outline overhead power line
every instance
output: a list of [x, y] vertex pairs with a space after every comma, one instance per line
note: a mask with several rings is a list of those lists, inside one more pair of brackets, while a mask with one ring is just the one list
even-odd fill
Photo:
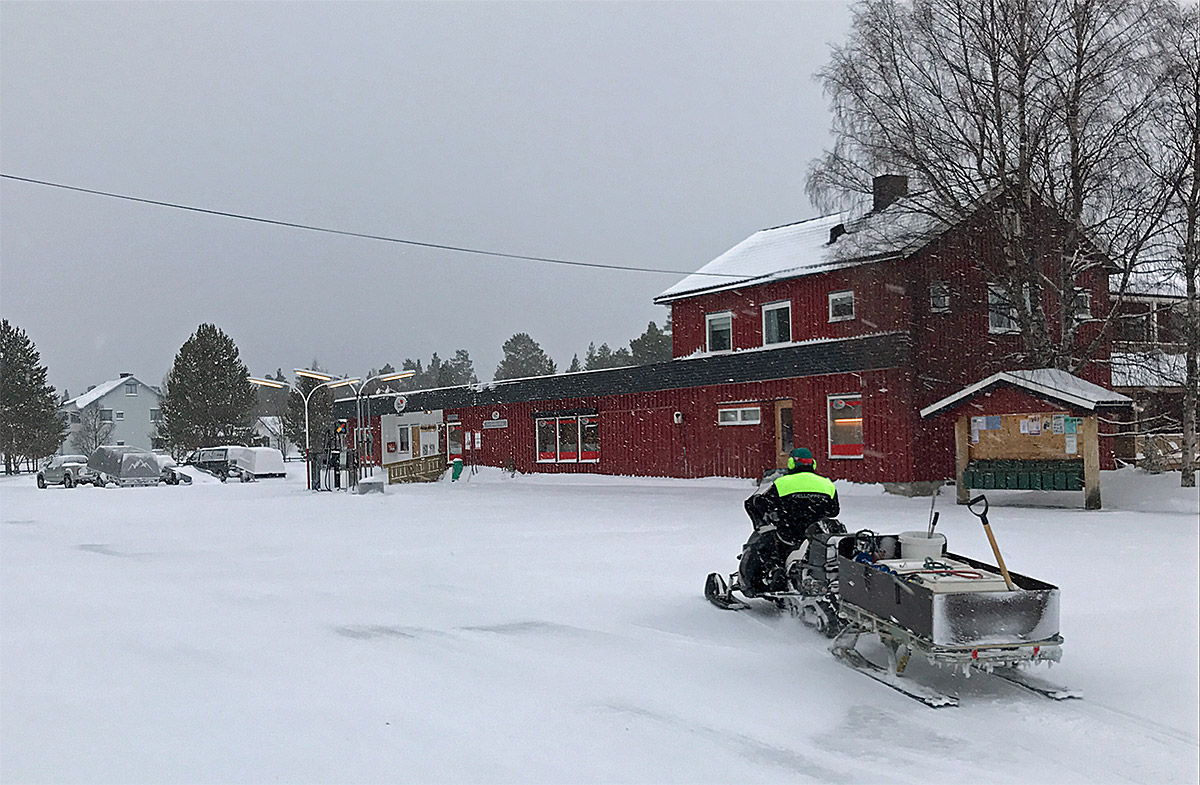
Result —
[[725, 278], [743, 278], [741, 276], [718, 273], [703, 273], [643, 267], [614, 265], [516, 254], [392, 237], [274, 219], [151, 199], [0, 173], [0, 178], [20, 182], [93, 195], [174, 209], [276, 226], [418, 247], [500, 258], [579, 267], [625, 271], [680, 275], [700, 275]]

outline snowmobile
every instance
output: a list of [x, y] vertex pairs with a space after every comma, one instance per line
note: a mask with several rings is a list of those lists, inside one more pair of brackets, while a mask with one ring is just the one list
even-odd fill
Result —
[[[928, 531], [879, 534], [865, 529], [850, 534], [837, 521], [827, 520], [809, 529], [805, 541], [786, 558], [786, 587], [762, 592], [741, 586], [739, 574], [710, 573], [705, 582], [705, 598], [722, 609], [747, 610], [753, 598], [769, 601], [832, 639], [828, 649], [840, 662], [932, 707], [958, 705], [957, 695], [903, 677], [914, 653], [936, 667], [959, 670], [969, 676], [972, 670], [986, 672], [1054, 700], [1081, 697], [1076, 691], [1046, 682], [1019, 669], [1025, 665], [1060, 660], [1063, 639], [1059, 633], [1059, 589], [1051, 584], [1007, 570], [987, 521], [987, 499], [982, 495], [970, 500], [969, 509], [981, 520], [1000, 567], [947, 551], [945, 536], [934, 532], [938, 515], [932, 512]], [[863, 634], [875, 634], [887, 655], [887, 665], [879, 665], [857, 647]]]

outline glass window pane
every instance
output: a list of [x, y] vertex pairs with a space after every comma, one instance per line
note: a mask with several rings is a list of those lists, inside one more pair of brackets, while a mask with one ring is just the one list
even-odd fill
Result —
[[732, 349], [732, 336], [731, 323], [732, 317], [729, 313], [707, 316], [707, 350], [711, 352], [716, 351], [727, 351]]
[[855, 315], [854, 308], [854, 295], [853, 291], [833, 293], [829, 295], [829, 321], [849, 320], [854, 319]]
[[578, 423], [577, 418], [558, 418], [558, 461], [578, 461]]
[[935, 312], [948, 312], [950, 309], [950, 296], [948, 283], [943, 281], [933, 281], [930, 285], [930, 300], [931, 310]]
[[748, 408], [740, 410], [740, 418], [741, 422], [752, 423], [757, 423], [761, 421], [761, 410], [757, 408]]
[[791, 341], [790, 312], [790, 304], [765, 306], [763, 311], [764, 315], [764, 335], [763, 344], [767, 345]]
[[581, 444], [580, 461], [598, 461], [600, 456], [600, 442], [598, 416], [580, 418]]
[[989, 332], [1009, 332], [1017, 329], [1013, 305], [1005, 293], [1003, 287], [997, 284], [988, 284], [988, 302]]
[[544, 462], [557, 460], [557, 446], [556, 419], [538, 419], [536, 429], [537, 451], [537, 460]]
[[718, 422], [724, 424], [738, 422], [738, 409], [723, 409], [718, 411]]
[[831, 458], [863, 457], [862, 404], [860, 396], [839, 396], [830, 398], [828, 412], [829, 450]]

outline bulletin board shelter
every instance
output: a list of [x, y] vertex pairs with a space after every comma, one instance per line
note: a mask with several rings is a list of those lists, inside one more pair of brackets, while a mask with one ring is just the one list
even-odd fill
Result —
[[1083, 491], [1086, 509], [1100, 509], [1101, 434], [1103, 414], [1129, 411], [1132, 399], [1057, 369], [1002, 371], [922, 409], [921, 417], [951, 419], [954, 425], [957, 502], [967, 504], [972, 489]]

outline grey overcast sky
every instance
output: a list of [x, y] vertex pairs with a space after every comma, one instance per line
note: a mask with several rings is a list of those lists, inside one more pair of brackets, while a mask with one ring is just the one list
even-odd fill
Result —
[[209, 216], [0, 180], [0, 313], [31, 335], [57, 388], [74, 395], [125, 370], [157, 385], [180, 347], [202, 321], [215, 323], [233, 338], [253, 375], [306, 366], [314, 359], [332, 372], [360, 375], [381, 365], [468, 349], [481, 380], [490, 379], [509, 335], [528, 331], [563, 368], [592, 341], [618, 347], [667, 315], [652, 297], [758, 229], [814, 216], [802, 186], [807, 165], [828, 143], [828, 111], [814, 74], [849, 28], [850, 7], [843, 3], [62, 3], [0, 2], [0, 170], [7, 174], [223, 211], [428, 242], [598, 263], [679, 270], [681, 275], [583, 269], [422, 249]]

